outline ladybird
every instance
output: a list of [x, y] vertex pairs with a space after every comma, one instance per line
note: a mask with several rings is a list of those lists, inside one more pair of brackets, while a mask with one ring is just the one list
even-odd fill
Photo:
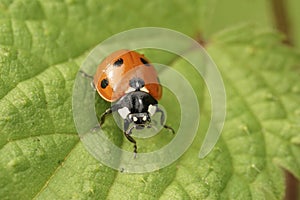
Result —
[[[124, 125], [123, 132], [125, 136], [130, 142], [134, 144], [134, 150], [135, 156], [137, 152], [137, 147], [135, 139], [132, 138], [131, 134], [133, 129], [142, 129], [151, 127], [151, 117], [156, 113], [161, 113], [160, 122], [163, 127], [169, 130], [174, 134], [174, 129], [169, 126], [163, 124], [165, 118], [165, 114], [158, 106], [158, 101], [162, 96], [162, 87], [159, 82], [158, 75], [154, 67], [144, 55], [134, 51], [126, 50], [120, 50], [111, 54], [100, 63], [94, 76], [88, 75], [81, 71], [85, 76], [92, 79], [92, 84], [100, 96], [105, 100], [109, 102], [114, 102], [110, 108], [109, 108], [101, 115], [99, 124], [100, 128], [104, 124], [106, 116], [117, 111], [124, 121]], [[130, 127], [131, 123], [134, 125]]]

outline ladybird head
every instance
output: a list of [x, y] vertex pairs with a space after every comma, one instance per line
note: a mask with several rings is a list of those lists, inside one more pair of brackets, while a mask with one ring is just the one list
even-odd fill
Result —
[[128, 115], [128, 117], [130, 120], [131, 121], [135, 124], [137, 129], [141, 129], [145, 127], [150, 125], [151, 119], [148, 113], [132, 113]]
[[135, 124], [135, 128], [139, 129], [143, 129], [145, 127], [151, 127], [150, 122], [151, 124], [151, 120], [150, 113], [148, 112], [133, 112], [135, 113], [130, 112], [129, 108], [127, 107], [123, 107], [118, 110], [118, 112], [123, 119], [125, 120], [125, 119], [130, 123], [131, 123]]

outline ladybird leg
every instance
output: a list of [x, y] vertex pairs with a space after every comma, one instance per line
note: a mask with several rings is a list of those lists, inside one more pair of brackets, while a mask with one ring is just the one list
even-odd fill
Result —
[[167, 125], [162, 126], [166, 129], [167, 129], [173, 133], [171, 134], [175, 134], [175, 132], [173, 128]]
[[96, 87], [93, 81], [90, 83], [90, 84], [94, 91], [96, 91]]
[[134, 151], [134, 158], [136, 158], [137, 152], [137, 146], [136, 142], [130, 135], [125, 132], [124, 133], [124, 134], [129, 141], [134, 144], [133, 148], [134, 147], [133, 153]]
[[91, 83], [90, 83], [92, 88], [96, 91], [96, 89], [95, 85], [93, 81], [94, 77], [81, 70], [79, 72], [81, 73], [83, 77], [91, 79]]
[[164, 110], [162, 110], [158, 107], [157, 106], [156, 112], [160, 112], [161, 113], [161, 117], [160, 122], [161, 120], [161, 124], [162, 126], [165, 120], [165, 115], [163, 111]]
[[118, 110], [119, 106], [118, 104], [115, 104], [113, 105], [109, 108], [103, 113], [101, 114], [99, 124], [101, 125], [99, 125], [100, 127], [104, 124], [106, 116], [112, 113], [113, 112], [114, 112]]
[[105, 117], [110, 114], [111, 114], [113, 110], [111, 109], [113, 108], [108, 108], [100, 117], [100, 127], [104, 124], [105, 120]]
[[130, 136], [132, 132], [132, 130], [136, 127], [134, 126], [130, 128], [129, 127], [130, 122], [128, 120], [124, 120], [124, 134], [127, 139], [128, 140], [132, 143], [134, 144], [134, 158], [136, 158], [137, 152], [137, 145], [135, 140]]
[[163, 111], [164, 110], [161, 110], [158, 106], [156, 112], [160, 112], [161, 114], [161, 124], [164, 128], [169, 130], [170, 131], [174, 134], [175, 134], [175, 132], [173, 128], [167, 125], [165, 125], [163, 124], [165, 120], [165, 115]]
[[88, 78], [93, 80], [94, 78], [94, 77], [81, 70], [79, 72], [81, 73], [83, 77]]
[[112, 106], [112, 107], [107, 109], [104, 113], [101, 114], [99, 124], [98, 124], [91, 130], [94, 132], [98, 129], [103, 125], [105, 121], [105, 117], [115, 111], [116, 107], [115, 109], [116, 106]]

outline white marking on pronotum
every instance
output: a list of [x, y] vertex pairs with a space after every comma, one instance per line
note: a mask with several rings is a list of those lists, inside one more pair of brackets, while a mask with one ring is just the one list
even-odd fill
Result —
[[124, 108], [118, 109], [118, 112], [123, 119], [126, 119], [127, 116], [130, 112], [128, 108], [126, 107], [122, 107]]
[[[126, 94], [131, 92], [136, 91], [136, 89], [132, 87], [129, 87], [125, 92]], [[149, 90], [145, 87], [138, 89], [141, 91], [145, 91], [143, 92], [149, 93]]]
[[148, 110], [148, 111], [152, 117], [154, 115], [157, 109], [157, 107], [152, 105], [149, 105]]
[[138, 118], [134, 116], [133, 119], [134, 123], [135, 122], [139, 119]]
[[146, 87], [141, 88], [140, 90], [145, 92], [148, 93], [149, 93], [149, 89], [148, 91]]

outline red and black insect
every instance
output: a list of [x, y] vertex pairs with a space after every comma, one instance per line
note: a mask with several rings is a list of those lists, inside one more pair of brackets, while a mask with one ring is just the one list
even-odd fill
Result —
[[[137, 148], [136, 141], [131, 136], [132, 131], [134, 128], [138, 129], [142, 129], [146, 127], [151, 127], [151, 117], [158, 112], [162, 114], [160, 120], [163, 127], [175, 133], [171, 127], [163, 124], [165, 119], [165, 114], [158, 106], [158, 101], [162, 95], [162, 86], [160, 85], [157, 73], [155, 69], [145, 56], [134, 51], [126, 50], [119, 50], [106, 57], [99, 65], [95, 76], [90, 76], [81, 71], [85, 76], [93, 79], [92, 84], [103, 99], [109, 102], [116, 102], [102, 114], [100, 118], [100, 126], [104, 123], [105, 117], [113, 112], [117, 112], [124, 120], [124, 127], [123, 132], [127, 139], [134, 144], [134, 153], [137, 153]], [[133, 126], [129, 126], [133, 123]]]

